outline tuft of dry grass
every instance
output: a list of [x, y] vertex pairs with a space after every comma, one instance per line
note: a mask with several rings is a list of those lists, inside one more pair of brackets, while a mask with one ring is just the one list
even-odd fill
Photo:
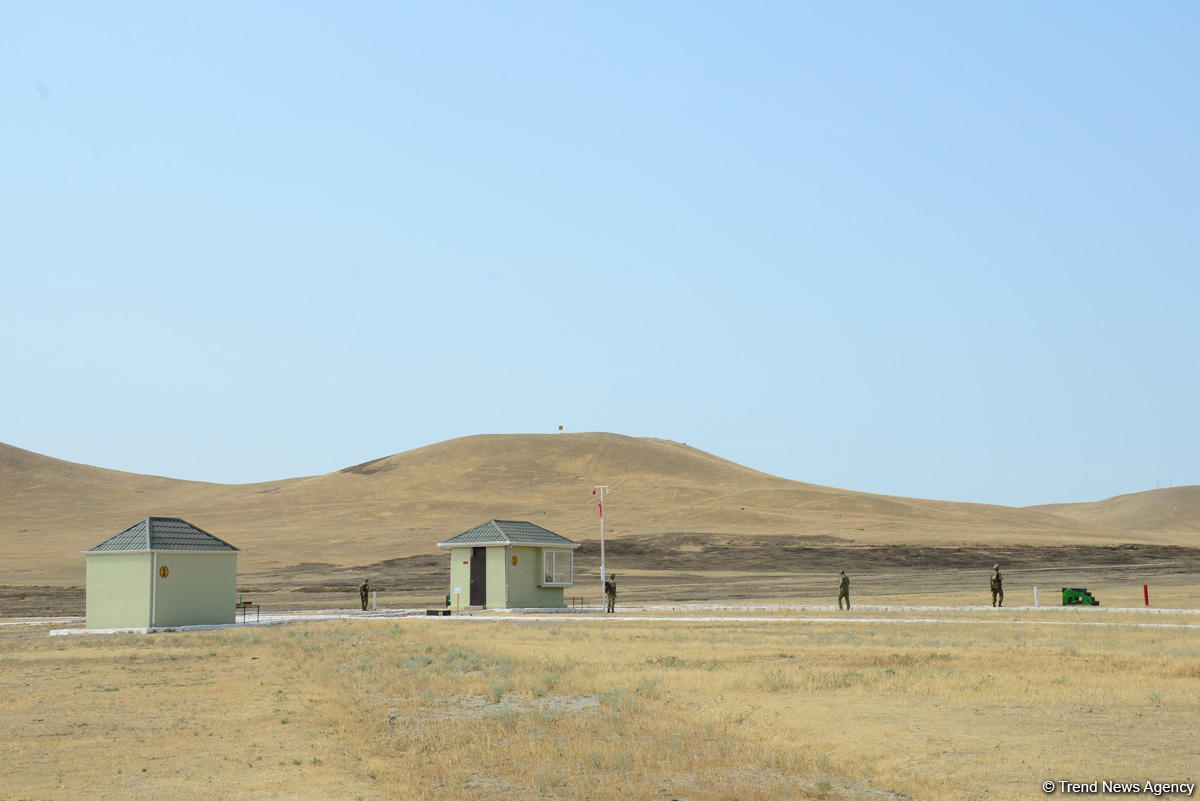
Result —
[[458, 619], [449, 618], [327, 623], [200, 633], [49, 638], [0, 634], [0, 738], [0, 797], [413, 799], [707, 799], [1030, 798], [1046, 779], [1192, 780], [1198, 756], [1192, 733], [1200, 708], [1200, 633], [1193, 629], [1049, 627], [979, 621], [983, 614], [937, 625], [716, 621]]

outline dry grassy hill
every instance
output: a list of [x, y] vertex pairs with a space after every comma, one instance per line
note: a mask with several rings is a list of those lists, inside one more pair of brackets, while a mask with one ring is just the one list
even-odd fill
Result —
[[1132, 536], [1145, 535], [1158, 538], [1163, 544], [1175, 540], [1174, 544], [1195, 545], [1200, 538], [1200, 486], [1182, 486], [1122, 495], [1097, 502], [1047, 505], [1030, 508], [1094, 525], [1122, 530]]
[[721, 535], [732, 543], [739, 538], [796, 535], [855, 545], [1105, 544], [1136, 542], [1195, 546], [1200, 540], [1200, 487], [1179, 488], [1111, 499], [1103, 502], [1026, 509], [881, 496], [792, 481], [765, 474], [673, 441], [598, 433], [546, 435], [485, 435], [461, 438], [397, 454], [324, 475], [248, 485], [220, 485], [133, 474], [70, 463], [0, 444], [0, 584], [82, 583], [82, 551], [147, 515], [181, 516], [242, 548], [241, 572], [262, 575], [308, 563], [346, 567], [435, 552], [435, 543], [488, 518], [528, 519], [586, 543], [599, 537], [592, 484], [612, 486], [606, 517], [607, 533], [617, 540], [632, 535]]

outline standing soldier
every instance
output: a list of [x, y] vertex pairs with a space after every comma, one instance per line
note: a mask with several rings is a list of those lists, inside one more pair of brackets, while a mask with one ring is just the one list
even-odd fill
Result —
[[994, 564], [992, 573], [990, 579], [990, 585], [992, 596], [992, 607], [1002, 607], [1004, 595], [1002, 585], [1002, 578], [998, 564]]
[[615, 601], [617, 593], [616, 584], [616, 577], [614, 573], [604, 581], [604, 590], [606, 598], [606, 612], [611, 613], [615, 612]]
[[369, 592], [368, 579], [364, 578], [359, 587], [360, 598], [361, 602], [361, 607], [363, 611], [367, 610]]
[[843, 598], [845, 601], [845, 609], [850, 610], [849, 585], [849, 579], [844, 570], [840, 572], [840, 578], [838, 594], [838, 604], [839, 610], [843, 609], [842, 604]]

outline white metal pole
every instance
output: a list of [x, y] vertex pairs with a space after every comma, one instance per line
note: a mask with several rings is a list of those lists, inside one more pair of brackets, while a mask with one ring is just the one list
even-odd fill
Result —
[[608, 488], [607, 485], [599, 485], [594, 487], [599, 496], [600, 530], [600, 556], [601, 560], [600, 571], [600, 575], [603, 591], [606, 578], [605, 563], [604, 524], [604, 510], [605, 492]]
[[601, 570], [601, 580], [603, 585], [606, 578], [605, 565], [604, 525], [604, 509], [605, 487], [600, 488], [600, 505], [599, 509], [600, 523]]

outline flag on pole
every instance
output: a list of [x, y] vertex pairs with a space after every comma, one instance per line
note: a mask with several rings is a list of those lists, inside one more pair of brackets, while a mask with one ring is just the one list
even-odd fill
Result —
[[603, 506], [602, 502], [599, 502], [598, 505], [599, 513], [599, 515], [602, 519], [603, 515]]

